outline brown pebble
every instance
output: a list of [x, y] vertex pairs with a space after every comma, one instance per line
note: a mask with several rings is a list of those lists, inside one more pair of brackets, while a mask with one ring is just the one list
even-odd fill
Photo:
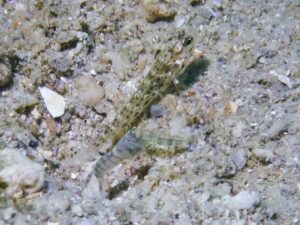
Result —
[[164, 8], [154, 4], [150, 4], [145, 7], [147, 11], [148, 15], [146, 16], [146, 20], [151, 23], [153, 23], [159, 21], [169, 21], [173, 20], [176, 15], [176, 11]]

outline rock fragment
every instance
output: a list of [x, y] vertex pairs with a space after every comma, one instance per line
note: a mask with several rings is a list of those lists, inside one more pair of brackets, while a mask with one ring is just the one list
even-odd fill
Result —
[[171, 9], [171, 8], [161, 4], [155, 4], [151, 2], [147, 1], [144, 1], [144, 6], [148, 14], [145, 19], [149, 22], [152, 23], [154, 23], [158, 21], [170, 21], [174, 19], [176, 15], [176, 11]]
[[211, 8], [207, 7], [206, 7], [202, 9], [201, 12], [201, 16], [207, 20], [210, 21], [214, 16], [214, 14]]
[[221, 9], [222, 7], [222, 0], [213, 0], [212, 3], [217, 9]]
[[238, 195], [232, 196], [227, 195], [222, 198], [222, 199], [224, 206], [230, 210], [238, 210], [249, 209], [253, 207], [254, 207], [260, 203], [260, 196], [257, 192], [249, 191], [242, 191], [237, 194]]
[[71, 209], [72, 213], [77, 216], [79, 217], [83, 216], [83, 211], [82, 207], [78, 204], [74, 205], [73, 205]]
[[3, 209], [2, 218], [7, 221], [8, 220], [12, 218], [14, 218], [12, 217], [16, 214], [16, 210], [14, 208], [10, 207], [8, 209], [7, 207], [4, 211]]
[[60, 76], [68, 76], [72, 73], [71, 72], [70, 64], [67, 58], [63, 56], [60, 56], [60, 57], [52, 59], [49, 64], [50, 67], [54, 73]]
[[252, 152], [256, 159], [257, 158], [260, 162], [265, 163], [270, 163], [274, 160], [275, 156], [271, 150], [267, 149], [266, 149], [257, 148], [252, 151], [254, 152]]
[[80, 77], [77, 81], [77, 91], [79, 99], [84, 105], [91, 106], [95, 106], [104, 98], [105, 94], [104, 88], [97, 84], [97, 80], [95, 78], [85, 76], [87, 77]]
[[245, 151], [241, 150], [235, 152], [231, 155], [231, 159], [236, 166], [237, 169], [239, 170], [243, 169], [247, 162], [247, 155]]
[[268, 74], [270, 74], [278, 78], [278, 80], [289, 88], [291, 88], [289, 89], [293, 88], [293, 84], [290, 78], [287, 76], [280, 74], [273, 70], [272, 70], [268, 72], [270, 73]]
[[113, 51], [108, 54], [109, 56], [112, 60], [111, 63], [112, 61], [111, 67], [112, 65], [112, 70], [119, 76], [121, 80], [124, 80], [125, 76], [128, 72], [128, 66], [130, 61], [128, 56], [119, 52], [113, 52]]
[[38, 191], [43, 187], [44, 183], [44, 167], [41, 165], [29, 159], [20, 152], [17, 149], [7, 148], [0, 151], [0, 179], [1, 183], [4, 183], [8, 186], [5, 190], [8, 195], [16, 198], [21, 197], [25, 194], [30, 194], [34, 193]]
[[49, 89], [45, 87], [39, 87], [40, 92], [43, 99], [45, 103], [47, 109], [53, 118], [55, 118], [59, 117], [63, 115], [65, 110], [66, 104], [64, 97]]
[[48, 216], [52, 217], [59, 213], [63, 213], [70, 208], [71, 202], [71, 193], [68, 191], [63, 191], [65, 190], [61, 191], [58, 191], [48, 196], [45, 196], [39, 199], [37, 199], [33, 202], [33, 206], [37, 211], [39, 213], [44, 215], [42, 216]]
[[275, 121], [274, 122], [271, 126], [262, 136], [263, 141], [264, 140], [273, 139], [279, 138], [278, 137], [288, 130], [288, 129], [295, 121], [292, 114], [289, 114]]
[[24, 113], [30, 111], [34, 106], [38, 104], [38, 100], [33, 95], [29, 94], [26, 92], [21, 91], [19, 92], [15, 92], [13, 95], [13, 97], [12, 106], [16, 112], [20, 113]]

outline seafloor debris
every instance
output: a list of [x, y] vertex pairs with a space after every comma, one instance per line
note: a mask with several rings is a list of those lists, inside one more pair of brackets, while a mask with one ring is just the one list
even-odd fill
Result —
[[144, 1], [144, 3], [143, 5], [147, 13], [146, 20], [149, 22], [153, 23], [159, 21], [169, 21], [174, 19], [176, 15], [176, 11], [170, 8], [171, 7], [160, 3], [155, 3], [152, 1]]
[[227, 208], [232, 210], [249, 209], [256, 206], [260, 203], [261, 199], [259, 193], [251, 191], [242, 191], [237, 194], [238, 195], [232, 196], [224, 196], [223, 199], [224, 204]]
[[64, 97], [49, 89], [45, 87], [40, 87], [39, 89], [42, 97], [48, 110], [52, 117], [54, 117], [54, 118], [62, 116], [64, 113], [66, 105]]
[[92, 77], [83, 76], [77, 79], [77, 85], [78, 97], [79, 99], [84, 105], [93, 106], [97, 105], [103, 98], [105, 94], [104, 88], [97, 84], [97, 80], [96, 79]]
[[43, 165], [41, 165], [35, 162], [30, 160], [16, 149], [6, 148], [0, 151], [0, 183], [2, 187], [5, 183], [5, 187], [4, 189], [7, 195], [11, 196], [15, 198], [20, 198], [24, 196], [22, 195], [30, 194], [34, 193], [38, 191], [43, 187], [44, 183], [44, 169]]

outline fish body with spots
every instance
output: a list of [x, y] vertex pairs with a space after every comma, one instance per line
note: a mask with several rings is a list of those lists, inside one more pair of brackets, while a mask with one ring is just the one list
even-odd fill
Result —
[[106, 169], [106, 165], [110, 168], [117, 162], [121, 161], [123, 156], [128, 155], [125, 151], [132, 151], [134, 154], [142, 150], [144, 143], [145, 138], [141, 138], [137, 140], [138, 146], [131, 143], [133, 147], [128, 146], [123, 149], [119, 146], [114, 151], [113, 149], [124, 136], [132, 128], [138, 125], [143, 116], [150, 106], [161, 99], [176, 82], [177, 77], [183, 74], [187, 68], [197, 60], [199, 60], [194, 53], [196, 40], [194, 36], [182, 30], [171, 34], [167, 40], [166, 47], [156, 53], [155, 61], [144, 80], [143, 80], [138, 89], [131, 97], [129, 101], [110, 125], [104, 128], [104, 132], [99, 141], [99, 151], [105, 155], [97, 159], [94, 168], [94, 173], [100, 181], [103, 173]]

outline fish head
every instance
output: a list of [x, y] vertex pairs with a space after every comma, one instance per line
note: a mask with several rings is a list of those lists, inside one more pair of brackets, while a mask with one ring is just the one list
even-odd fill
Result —
[[170, 34], [166, 41], [166, 45], [156, 56], [156, 60], [159, 65], [161, 65], [163, 72], [171, 74], [178, 74], [185, 70], [189, 65], [195, 61], [194, 51], [195, 47], [196, 39], [196, 35], [192, 32], [188, 32], [185, 30], [179, 30]]

